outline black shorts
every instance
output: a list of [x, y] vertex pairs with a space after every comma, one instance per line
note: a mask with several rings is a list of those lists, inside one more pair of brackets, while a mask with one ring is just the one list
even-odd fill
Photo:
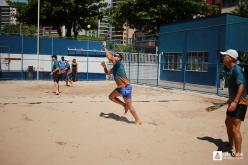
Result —
[[61, 81], [61, 74], [55, 74], [57, 75], [53, 75], [53, 78], [54, 82], [59, 83], [57, 82]]
[[242, 121], [244, 121], [247, 109], [247, 106], [246, 105], [238, 104], [236, 110], [232, 112], [227, 111], [226, 114], [227, 115], [231, 117], [234, 117], [240, 119]]

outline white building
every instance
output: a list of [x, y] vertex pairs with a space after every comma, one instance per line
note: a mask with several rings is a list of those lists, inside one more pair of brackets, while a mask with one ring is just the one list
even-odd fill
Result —
[[10, 24], [12, 24], [16, 25], [17, 21], [17, 20], [15, 16], [17, 13], [17, 12], [16, 8], [14, 8], [10, 7]]
[[[132, 39], [134, 35], [135, 29], [133, 29], [127, 26], [126, 22], [123, 26], [123, 29], [116, 29], [115, 27], [111, 27], [111, 34], [110, 36], [113, 41], [117, 44], [122, 44], [124, 45], [131, 44], [132, 40], [130, 39]], [[117, 5], [118, 4], [118, 0], [111, 0], [111, 6], [113, 7]]]
[[0, 29], [3, 29], [5, 25], [8, 25], [10, 21], [10, 9], [6, 1], [4, 0], [0, 0]]
[[16, 24], [16, 18], [14, 16], [16, 13], [17, 12], [15, 8], [13, 8], [9, 7], [9, 6], [6, 1], [7, 0], [0, 0], [0, 29], [1, 29], [5, 28], [3, 27], [10, 24]]

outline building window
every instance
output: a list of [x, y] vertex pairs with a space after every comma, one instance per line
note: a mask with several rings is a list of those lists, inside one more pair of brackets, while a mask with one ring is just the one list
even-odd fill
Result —
[[163, 69], [166, 70], [176, 70], [178, 71], [182, 69], [182, 54], [180, 53], [165, 53], [164, 58], [164, 62]]
[[208, 70], [208, 53], [206, 52], [190, 52], [188, 53], [187, 54], [187, 69], [188, 71], [192, 71], [207, 72]]

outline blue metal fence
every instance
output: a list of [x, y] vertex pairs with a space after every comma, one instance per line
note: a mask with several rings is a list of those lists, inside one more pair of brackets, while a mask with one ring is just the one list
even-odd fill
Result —
[[[42, 37], [41, 35], [40, 40], [40, 54], [43, 55], [57, 54], [60, 55], [67, 55], [68, 53], [68, 48], [72, 49], [76, 49], [95, 50], [101, 50], [102, 46], [102, 41], [84, 40], [78, 40], [64, 39], [49, 37]], [[28, 36], [13, 34], [0, 34], [0, 46], [4, 46], [9, 48], [8, 53], [12, 53], [19, 54], [21, 53], [26, 54], [36, 54], [37, 47], [36, 42], [37, 44], [37, 37], [33, 36]], [[6, 50], [2, 50], [1, 53], [3, 53], [3, 51], [8, 51]]]
[[[137, 53], [128, 52], [124, 53], [124, 62], [127, 74], [132, 83], [139, 84], [143, 84], [165, 88], [178, 89], [211, 93], [221, 95], [227, 95], [227, 90], [222, 76], [223, 67], [221, 63], [221, 58], [218, 52], [231, 48], [238, 50], [240, 55], [239, 61], [244, 69], [246, 75], [248, 75], [248, 42], [248, 19], [235, 16], [223, 15], [225, 16], [197, 20], [161, 26], [159, 36], [159, 48], [157, 54]], [[41, 38], [41, 54], [52, 55], [50, 54], [69, 55], [74, 58], [81, 58], [83, 55], [85, 58], [77, 61], [81, 69], [78, 74], [78, 80], [105, 80], [106, 78], [100, 66], [100, 61], [106, 59], [101, 51], [101, 41], [79, 41], [45, 38]], [[36, 54], [35, 38], [29, 37], [0, 35], [0, 52], [1, 56], [10, 56], [14, 53], [21, 54]], [[25, 60], [22, 56], [20, 61], [11, 61], [10, 65], [1, 59], [2, 64], [0, 76], [1, 79], [29, 79], [30, 77], [27, 71], [27, 63], [32, 64], [32, 60], [34, 68], [38, 59], [27, 59], [27, 55]], [[51, 79], [47, 74], [49, 69], [44, 70], [40, 70], [40, 80]], [[45, 64], [47, 69], [52, 64], [49, 59], [40, 59], [41, 66]], [[77, 54], [74, 49], [84, 50]], [[12, 65], [22, 67], [11, 69]], [[36, 78], [36, 73], [33, 71], [33, 77]], [[95, 60], [89, 59], [94, 57]]]
[[[220, 78], [221, 66], [217, 63], [218, 64], [208, 63], [207, 66], [208, 71], [200, 72], [196, 72], [187, 70], [187, 65], [190, 63], [183, 63], [181, 70], [164, 70], [163, 66], [166, 65], [166, 61], [162, 61], [164, 54], [155, 55], [157, 54], [131, 53], [124, 53], [125, 58], [123, 62], [124, 63], [127, 75], [131, 82], [135, 84], [143, 84], [151, 86], [155, 86], [165, 88], [187, 90], [203, 92], [207, 93], [220, 94], [227, 94], [227, 89], [220, 90]], [[25, 59], [13, 61], [9, 63], [2, 58], [1, 63], [0, 80], [36, 80], [37, 73], [35, 66], [37, 65], [31, 65], [36, 63], [37, 59]], [[99, 58], [98, 57], [96, 61], [84, 59], [77, 61], [79, 69], [79, 71], [77, 74], [77, 80], [82, 81], [102, 81], [107, 79], [100, 65], [101, 61], [106, 61], [106, 58]], [[44, 60], [40, 59], [40, 67], [45, 69], [40, 70], [39, 75], [39, 80], [52, 80], [52, 77], [49, 75], [51, 66], [51, 60]], [[32, 66], [34, 70], [28, 70], [28, 66]], [[22, 63], [24, 63], [25, 68], [22, 70]], [[108, 64], [109, 70], [113, 65]], [[147, 56], [151, 56], [148, 59]], [[166, 71], [166, 74], [162, 73]], [[171, 80], [170, 75], [172, 78]], [[10, 56], [11, 59], [11, 53]]]

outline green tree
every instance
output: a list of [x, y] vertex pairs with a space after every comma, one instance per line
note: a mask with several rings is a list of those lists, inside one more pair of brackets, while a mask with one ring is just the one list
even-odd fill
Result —
[[248, 0], [241, 0], [239, 4], [235, 9], [233, 13], [237, 14], [241, 16], [248, 17]]
[[[77, 38], [78, 32], [82, 29], [87, 29], [87, 25], [91, 22], [94, 22], [95, 19], [101, 19], [103, 15], [104, 9], [106, 7], [106, 3], [102, 0], [41, 0], [40, 18], [40, 22], [42, 26], [51, 26], [57, 29], [58, 32], [61, 36], [61, 27], [65, 24], [67, 31], [66, 37], [71, 37], [71, 29], [73, 29], [74, 37]], [[24, 8], [18, 8], [18, 13], [17, 17], [18, 21], [26, 24], [33, 25], [37, 25], [37, 0], [29, 0], [27, 6]]]
[[3, 32], [5, 33], [14, 34], [20, 34], [29, 35], [33, 35], [35, 34], [37, 30], [35, 26], [31, 25], [32, 26], [28, 25], [30, 26], [24, 25], [20, 25], [16, 24], [18, 25], [7, 25], [3, 28]]
[[218, 13], [217, 9], [216, 7], [207, 5], [205, 1], [199, 0], [156, 0], [158, 1], [150, 0], [145, 1], [141, 0], [122, 0], [114, 7], [109, 10], [108, 13], [111, 18], [111, 23], [118, 28], [122, 28], [123, 24], [126, 23], [131, 27], [134, 28], [149, 32], [157, 32], [158, 28], [161, 23], [172, 23], [178, 21], [187, 19], [191, 19], [195, 16], [203, 16], [210, 15]]

